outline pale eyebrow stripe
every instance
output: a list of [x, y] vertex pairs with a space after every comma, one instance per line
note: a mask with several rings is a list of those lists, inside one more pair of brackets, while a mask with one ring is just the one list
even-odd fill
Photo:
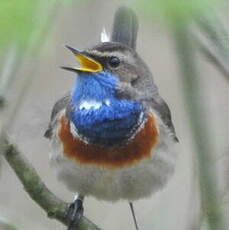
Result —
[[99, 57], [109, 57], [114, 56], [118, 57], [123, 60], [126, 60], [127, 59], [126, 56], [121, 53], [116, 51], [117, 52], [113, 51], [115, 52], [102, 52], [95, 50], [90, 50], [86, 52], [89, 54], [94, 55], [95, 55]]

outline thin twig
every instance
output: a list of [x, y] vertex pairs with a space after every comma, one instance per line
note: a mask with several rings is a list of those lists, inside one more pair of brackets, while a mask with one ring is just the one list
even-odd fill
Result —
[[218, 14], [213, 10], [212, 12], [212, 16], [211, 17], [207, 17], [203, 15], [200, 17], [196, 17], [195, 19], [196, 25], [197, 25], [199, 29], [211, 43], [216, 49], [219, 54], [223, 57], [228, 59], [229, 57], [229, 32], [223, 21], [224, 20], [221, 20]]
[[195, 22], [201, 33], [204, 37], [205, 41], [196, 36], [196, 32], [194, 38], [195, 39], [200, 50], [205, 57], [207, 57], [210, 62], [215, 65], [216, 68], [221, 72], [223, 76], [225, 76], [227, 81], [229, 81], [229, 70], [228, 66], [229, 60], [229, 31], [217, 14], [213, 10], [212, 14], [214, 15], [211, 17], [203, 17], [205, 16], [195, 18]]
[[198, 47], [201, 52], [211, 63], [215, 65], [215, 66], [221, 73], [225, 78], [228, 82], [229, 80], [229, 71], [228, 62], [226, 61], [219, 55], [217, 53], [215, 50], [200, 39], [194, 36], [194, 38]]
[[17, 42], [13, 42], [11, 46], [7, 49], [6, 50], [6, 55], [4, 63], [1, 69], [0, 80], [0, 97], [6, 97], [7, 91], [9, 87], [12, 83], [14, 77], [16, 77], [13, 73], [17, 72], [20, 65], [22, 61], [22, 54], [20, 54], [19, 49], [19, 48], [16, 43]]
[[[19, 179], [23, 185], [25, 190], [29, 195], [47, 214], [48, 218], [53, 218], [57, 220], [66, 225], [68, 225], [68, 221], [66, 217], [66, 212], [69, 204], [61, 200], [57, 197], [48, 189], [39, 176], [36, 171], [25, 157], [14, 145], [9, 142], [8, 138], [3, 134], [0, 139], [0, 154], [3, 154], [5, 158], [16, 174]], [[78, 225], [77, 230], [99, 230], [99, 228], [85, 217], [83, 217]]]

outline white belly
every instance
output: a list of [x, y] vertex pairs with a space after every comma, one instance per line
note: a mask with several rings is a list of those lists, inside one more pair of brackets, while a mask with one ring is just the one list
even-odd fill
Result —
[[160, 140], [156, 147], [152, 153], [152, 157], [145, 159], [134, 165], [126, 167], [114, 169], [103, 168], [90, 164], [86, 165], [78, 164], [75, 161], [64, 156], [62, 152], [62, 147], [57, 136], [53, 140], [54, 153], [51, 156], [51, 165], [55, 167], [58, 177], [71, 191], [76, 192], [85, 196], [93, 196], [99, 199], [115, 201], [121, 199], [131, 201], [147, 197], [162, 188], [166, 183], [171, 175], [173, 174], [175, 163], [176, 154], [174, 150], [174, 142], [164, 128], [159, 126]]

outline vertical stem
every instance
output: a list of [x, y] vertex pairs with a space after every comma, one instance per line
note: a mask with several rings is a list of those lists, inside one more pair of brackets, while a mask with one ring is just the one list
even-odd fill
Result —
[[18, 50], [16, 44], [14, 44], [8, 49], [7, 50], [5, 60], [0, 76], [0, 95], [3, 96], [4, 96], [7, 90], [8, 86], [10, 83], [10, 79], [12, 75], [11, 73], [14, 72], [14, 68], [16, 69], [18, 65], [18, 57], [17, 59]]
[[219, 200], [216, 179], [216, 171], [214, 167], [215, 165], [212, 159], [212, 150], [210, 132], [206, 117], [207, 117], [205, 106], [207, 102], [203, 100], [202, 89], [203, 85], [200, 84], [199, 77], [196, 66], [196, 58], [193, 44], [191, 40], [192, 37], [189, 30], [188, 25], [184, 23], [180, 23], [180, 25], [176, 24], [173, 28], [175, 43], [179, 60], [181, 73], [182, 73], [183, 93], [187, 111], [189, 118], [192, 134], [194, 142], [195, 152], [194, 156], [197, 160], [197, 166], [199, 175], [200, 193], [203, 211], [205, 212], [208, 224], [209, 224], [209, 229], [214, 230], [219, 230], [223, 229], [222, 218], [219, 207]]
[[18, 45], [17, 47], [16, 43], [13, 43], [9, 49], [7, 49], [6, 54], [4, 65], [2, 66], [2, 70], [0, 74], [0, 109], [3, 107], [4, 101], [5, 100], [8, 89], [12, 83], [14, 78], [15, 77], [13, 73], [17, 72], [22, 62], [22, 56], [23, 56], [19, 50]]
[[196, 23], [200, 30], [205, 36], [208, 39], [212, 46], [222, 58], [228, 60], [229, 56], [229, 41], [228, 43], [229, 36], [228, 31], [222, 20], [220, 20], [219, 14], [218, 16], [214, 10], [212, 13], [212, 17], [207, 17], [203, 15], [202, 17], [194, 18], [196, 19]]

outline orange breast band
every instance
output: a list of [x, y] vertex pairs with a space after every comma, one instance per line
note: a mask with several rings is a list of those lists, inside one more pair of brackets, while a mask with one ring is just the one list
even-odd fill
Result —
[[137, 133], [133, 139], [129, 140], [127, 144], [117, 147], [105, 147], [94, 144], [87, 144], [81, 140], [73, 136], [70, 130], [70, 122], [63, 116], [61, 117], [60, 122], [60, 127], [58, 133], [59, 137], [62, 142], [63, 146], [64, 155], [74, 160], [78, 163], [85, 164], [92, 164], [103, 167], [110, 168], [119, 168], [125, 166], [129, 166], [134, 164], [142, 160], [142, 159], [151, 157], [151, 152], [157, 143], [158, 137], [158, 131], [156, 126], [156, 122], [154, 117], [151, 113], [147, 119], [145, 123], [143, 128]]

